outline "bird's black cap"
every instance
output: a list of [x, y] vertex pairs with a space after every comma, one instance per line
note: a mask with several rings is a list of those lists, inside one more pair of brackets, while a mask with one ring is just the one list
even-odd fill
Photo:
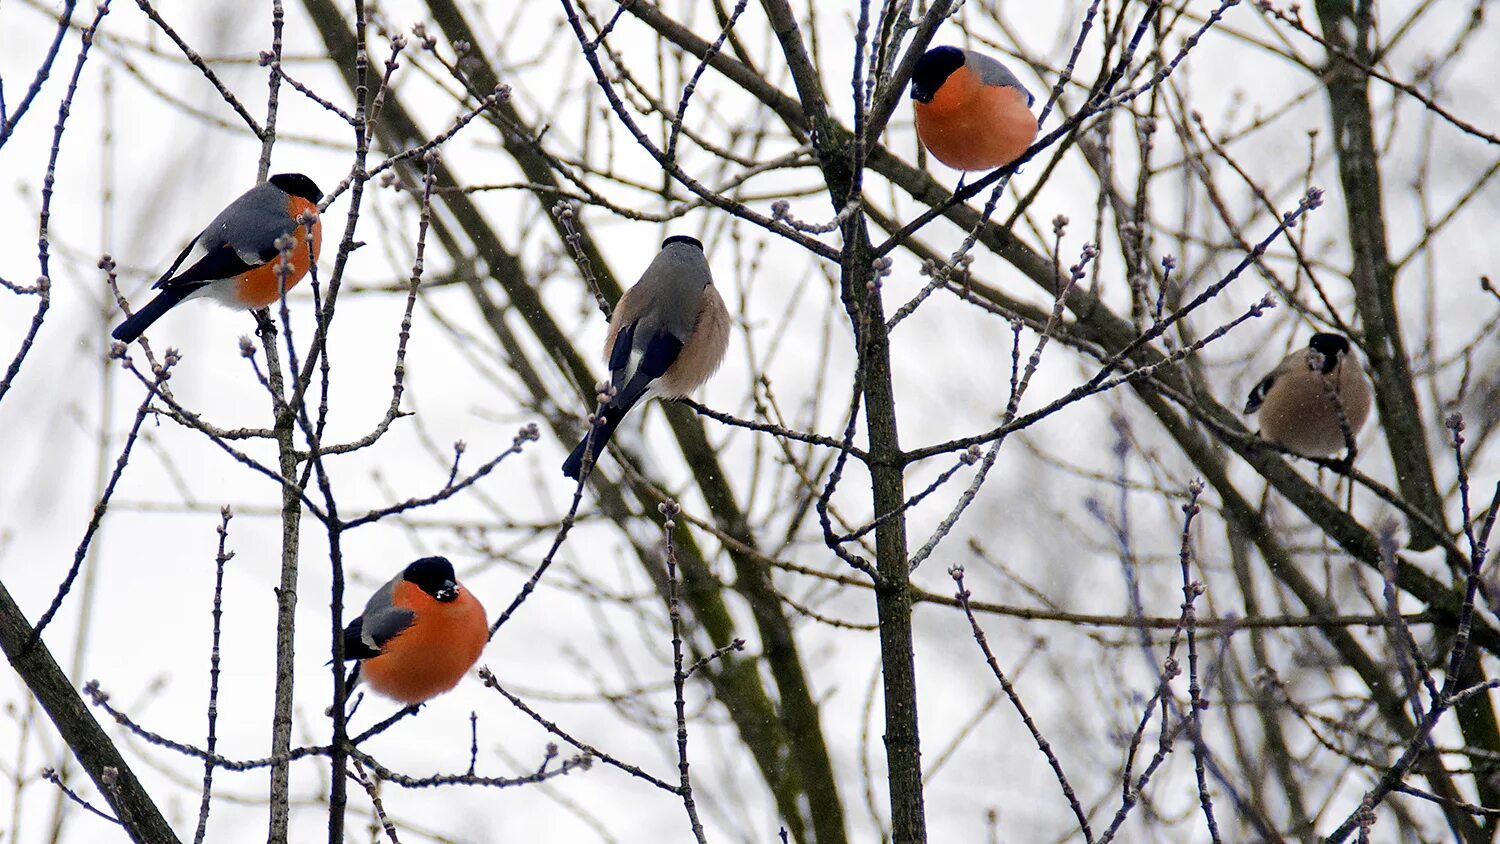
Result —
[[316, 204], [321, 201], [323, 194], [319, 187], [308, 176], [298, 173], [284, 173], [271, 176], [268, 182], [290, 195], [295, 196]]
[[440, 601], [453, 599], [456, 595], [454, 588], [456, 581], [456, 576], [450, 561], [443, 557], [434, 556], [420, 559], [408, 565], [403, 574], [404, 580], [413, 584]]
[[1339, 355], [1348, 353], [1351, 345], [1346, 338], [1340, 335], [1329, 333], [1316, 333], [1309, 341], [1309, 348], [1318, 352], [1323, 356], [1322, 372], [1330, 372], [1337, 367]]
[[929, 50], [917, 60], [911, 79], [911, 98], [924, 103], [930, 102], [938, 90], [950, 75], [966, 63], [966, 55], [962, 49], [951, 46], [940, 46]]
[[700, 251], [703, 251], [703, 244], [697, 239], [693, 237], [684, 235], [674, 235], [665, 239], [662, 244], [663, 250], [669, 245], [675, 243], [682, 243], [690, 245], [696, 248]]

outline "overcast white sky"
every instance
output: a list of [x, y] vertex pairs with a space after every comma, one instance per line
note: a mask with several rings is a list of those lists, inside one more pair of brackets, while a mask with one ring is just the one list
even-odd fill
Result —
[[[62, 146], [51, 228], [53, 308], [12, 392], [0, 404], [0, 578], [33, 619], [42, 612], [68, 566], [143, 390], [101, 355], [116, 314], [95, 261], [112, 253], [132, 302], [201, 226], [253, 181], [260, 145], [133, 4], [117, 0], [82, 78]], [[225, 592], [219, 752], [240, 759], [268, 753], [280, 531], [276, 485], [239, 467], [198, 433], [149, 419], [87, 563], [95, 594], [87, 615], [76, 591], [46, 635], [54, 654], [150, 728], [194, 745], [203, 743], [217, 508], [235, 505]], [[670, 644], [649, 584], [615, 530], [603, 523], [578, 529], [542, 589], [488, 648], [481, 662], [558, 723], [669, 780], [676, 775], [669, 723], [648, 732], [590, 696], [646, 685], [657, 708], [670, 703]], [[345, 514], [437, 490], [447, 476], [445, 449], [462, 439], [469, 469], [505, 449], [519, 427], [538, 418], [505, 374], [469, 295], [457, 286], [429, 292], [416, 313], [404, 406], [418, 417], [397, 423], [377, 448], [332, 461]], [[1066, 808], [1014, 714], [1001, 708], [968, 725], [992, 689], [960, 614], [917, 608], [924, 745], [929, 764], [968, 730], [968, 738], [927, 789], [932, 841], [978, 841], [987, 809], [998, 809], [1006, 842], [1066, 829]], [[986, 488], [963, 530], [913, 578], [928, 590], [951, 593], [947, 565], [972, 561], [964, 541], [976, 536], [1040, 588], [1078, 611], [1123, 612], [1123, 588], [1107, 536], [1080, 506], [1099, 487], [1042, 465], [1019, 439], [1001, 453], [1002, 484]], [[413, 841], [586, 841], [603, 840], [576, 807], [602, 819], [618, 842], [688, 840], [677, 800], [602, 765], [540, 788], [385, 790], [386, 807]], [[791, 338], [767, 362], [785, 406], [803, 416], [830, 297], [822, 266], [779, 240], [758, 249], [729, 235], [722, 215], [699, 212], [669, 226], [616, 220], [593, 208], [584, 212], [624, 283], [633, 281], [666, 231], [705, 235], [719, 284], [762, 353], [797, 295]], [[992, 427], [1008, 377], [1008, 335], [993, 318], [937, 296], [898, 332], [897, 387], [904, 399], [903, 445], [936, 441]], [[1115, 727], [1138, 716], [1116, 680], [1149, 688], [1144, 661], [1066, 676], [1025, 670], [1037, 639], [1055, 654], [1098, 652], [1079, 630], [991, 620], [1006, 663], [1096, 799], [1113, 799], [1094, 770], [1117, 764]], [[470, 711], [479, 713], [480, 774], [509, 775], [535, 767], [550, 737], [472, 678], [367, 749], [391, 767], [412, 775], [462, 772], [468, 765]], [[518, 107], [529, 119], [545, 113], [559, 152], [585, 144], [579, 114], [598, 104], [554, 3], [482, 3], [486, 56], [510, 70]], [[882, 776], [879, 702], [865, 706], [879, 657], [874, 632], [799, 626], [843, 788], [852, 840], [875, 840], [860, 776], [864, 758]], [[269, 404], [237, 349], [249, 315], [191, 302], [151, 329], [153, 346], [184, 351], [171, 383], [178, 400], [225, 428], [265, 425]], [[330, 441], [364, 434], [387, 406], [402, 296], [369, 291], [341, 300], [333, 336]], [[36, 277], [36, 216], [53, 122], [79, 43], [73, 34], [17, 135], [0, 152], [0, 277], [26, 284]], [[711, 841], [773, 841], [776, 810], [703, 687], [692, 687], [693, 762]], [[1433, 309], [1460, 335], [1494, 314], [1473, 281], [1496, 267], [1496, 191], [1490, 186], [1403, 282], [1404, 304]], [[385, 522], [346, 536], [350, 616], [370, 592], [417, 555], [445, 552], [493, 614], [506, 605], [528, 573], [521, 566], [489, 563], [451, 532]], [[1425, 132], [1409, 104], [1385, 162], [1393, 249], [1399, 256], [1418, 238], [1411, 179], [1429, 144], [1437, 148], [1427, 186], [1435, 208], [1467, 190], [1496, 158], [1495, 148], [1441, 125]], [[1195, 108], [1214, 126], [1242, 125], [1310, 84], [1305, 72], [1217, 34], [1188, 62]], [[546, 522], [565, 511], [570, 490], [555, 470], [567, 447], [544, 434], [468, 494], [417, 515], [418, 520]], [[594, 350], [605, 326], [530, 197], [508, 193], [484, 196], [485, 210], [537, 273], [543, 292]], [[298, 642], [297, 744], [326, 742], [328, 570], [323, 533], [304, 518]], [[379, 187], [369, 192], [345, 283], [387, 286], [408, 274], [417, 220], [410, 198]], [[305, 171], [328, 191], [348, 172], [347, 129], [284, 86], [273, 171]], [[158, 8], [206, 56], [248, 58], [269, 45], [269, 4], [171, 2]], [[1125, 408], [1146, 444], [1155, 434], [1140, 406], [1111, 397], [1060, 414], [1027, 442], [1081, 467], [1110, 472], [1108, 408]], [[1327, 132], [1323, 101], [1314, 96], [1236, 154], [1293, 208], [1310, 129]], [[12, 108], [47, 46], [57, 5], [14, 0], [0, 6], [0, 73]], [[27, 691], [15, 677], [0, 687], [0, 767], [29, 775], [65, 756], [44, 719], [17, 726]], [[127, 754], [180, 833], [191, 836], [201, 767], [126, 739]], [[209, 841], [263, 840], [266, 774], [218, 772]], [[1285, 324], [1267, 341], [1256, 325], [1209, 353], [1228, 405], [1306, 329]], [[1490, 132], [1500, 124], [1488, 82], [1500, 68], [1493, 50], [1473, 50], [1445, 75], [1444, 102]], [[1092, 236], [1095, 191], [1075, 153], [1039, 201], [1035, 219], [1072, 218], [1065, 257]], [[477, 123], [445, 148], [445, 159], [471, 184], [520, 178], [489, 127]], [[820, 4], [823, 76], [847, 115], [849, 4]], [[1007, 4], [1007, 23], [1035, 57], [1061, 65], [1076, 24]], [[1465, 22], [1457, 2], [1431, 13], [1388, 63], [1403, 79]], [[294, 842], [322, 836], [325, 769], [307, 761], [294, 766]], [[23, 842], [43, 840], [56, 792], [33, 780], [0, 806]], [[742, 329], [727, 366], [699, 398], [743, 417], [753, 413]], [[1337, 186], [1330, 170], [1314, 176], [1332, 201], [1312, 217], [1307, 241], [1335, 267], [1345, 264]], [[820, 432], [837, 434], [851, 354], [839, 311]], [[398, 90], [434, 132], [459, 110], [409, 67]], [[1027, 406], [1048, 402], [1088, 375], [1068, 354], [1047, 357]], [[215, 66], [257, 119], [264, 116], [266, 71], [249, 62]], [[10, 360], [35, 302], [0, 293], [0, 358]], [[619, 594], [640, 596], [649, 624], [619, 604], [595, 611], [574, 589], [579, 573]], [[287, 4], [286, 55], [316, 58], [323, 50], [298, 3]], [[289, 72], [341, 105], [349, 93], [327, 65], [289, 60]], [[611, 143], [644, 182], [659, 178], [622, 132], [595, 125], [586, 143]], [[982, 250], [974, 267], [985, 281], [1036, 300], [1028, 281]], [[496, 531], [489, 541], [533, 566], [552, 535]], [[1203, 321], [1205, 329], [1261, 297], [1265, 283], [1247, 275]], [[962, 490], [951, 486], [913, 514], [911, 536], [919, 544]], [[820, 612], [865, 623], [874, 619], [865, 591], [821, 602]], [[754, 437], [709, 426], [731, 465], [749, 464]], [[905, 258], [887, 285], [889, 303], [903, 302], [926, 281]], [[711, 71], [704, 91], [723, 94], [704, 130], [720, 136], [737, 99]], [[345, 225], [347, 195], [325, 213], [325, 274]], [[74, 810], [65, 841], [107, 840], [110, 827]], [[775, 69], [762, 15], [752, 7], [740, 34]], [[394, 31], [421, 20], [418, 3], [388, 2], [380, 10]], [[904, 101], [886, 142], [909, 155], [915, 140]], [[1228, 16], [1235, 29], [1266, 38], [1265, 23], [1246, 3]], [[1160, 528], [1179, 517], [1157, 499], [1142, 500], [1141, 524]], [[1173, 554], [1177, 539], [1169, 529], [1141, 536], [1144, 554]], [[394, 710], [391, 702], [368, 698], [352, 723], [356, 730]], [[307, 284], [292, 297], [302, 342], [312, 334]], [[615, 39], [650, 57], [642, 28], [626, 17]], [[1103, 258], [1115, 299], [1122, 289], [1117, 246], [1107, 238]], [[828, 552], [810, 542], [789, 548], [789, 559], [823, 567]], [[802, 219], [827, 219], [827, 199], [816, 193], [793, 206]], [[1021, 592], [986, 571], [987, 598], [1026, 601]], [[869, 503], [852, 489], [839, 502], [857, 519]], [[1388, 462], [1373, 448], [1364, 470], [1389, 476]], [[1043, 169], [1036, 161], [1013, 184], [1029, 191]], [[1191, 806], [1185, 778], [1164, 805]], [[480, 339], [467, 350], [437, 318]], [[351, 789], [353, 837], [366, 802]], [[1151, 613], [1175, 614], [1177, 600], [1166, 592]], [[428, 274], [442, 274], [450, 261], [429, 251]], [[668, 443], [654, 407], [648, 437]], [[1400, 19], [1408, 3], [1386, 3], [1385, 20]], [[808, 169], [771, 184], [813, 183]], [[944, 467], [913, 471], [912, 490]], [[1038, 95], [1053, 81], [1020, 73]], [[952, 248], [960, 235], [945, 229], [932, 242]], [[972, 1], [963, 14], [977, 21], [989, 5]], [[760, 492], [762, 510], [774, 510], [776, 492]], [[1163, 191], [1158, 208], [1174, 208], [1180, 197]], [[710, 177], [703, 155], [685, 164]], [[1166, 776], [1192, 773], [1185, 757]]]

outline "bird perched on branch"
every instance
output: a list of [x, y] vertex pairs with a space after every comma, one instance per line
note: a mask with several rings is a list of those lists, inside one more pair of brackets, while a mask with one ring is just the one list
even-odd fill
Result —
[[[317, 205], [323, 193], [309, 177], [296, 173], [277, 174], [238, 197], [186, 246], [154, 286], [162, 291], [149, 303], [114, 329], [112, 338], [127, 343], [133, 341], [166, 312], [187, 299], [204, 296], [231, 307], [255, 309], [268, 306], [281, 298], [282, 286], [278, 240], [288, 235], [293, 236], [284, 286], [289, 290], [307, 273], [320, 248], [321, 230]], [[312, 216], [311, 234], [299, 219], [306, 214]], [[194, 259], [184, 271], [177, 271], [190, 256]]]
[[1290, 354], [1250, 392], [1243, 413], [1258, 413], [1263, 438], [1301, 455], [1319, 457], [1333, 454], [1350, 445], [1367, 420], [1372, 406], [1371, 384], [1355, 359], [1348, 339], [1336, 334], [1318, 333], [1311, 338], [1307, 348]]
[[350, 688], [362, 677], [374, 691], [409, 705], [418, 704], [452, 689], [477, 661], [488, 641], [488, 624], [485, 611], [473, 594], [457, 582], [452, 564], [444, 557], [427, 557], [413, 562], [369, 598], [362, 615], [350, 622], [344, 633], [344, 660], [360, 660], [349, 679]]
[[586, 450], [597, 460], [621, 420], [637, 404], [652, 397], [675, 398], [686, 396], [705, 382], [721, 364], [727, 348], [730, 325], [729, 313], [714, 285], [701, 241], [682, 235], [666, 238], [660, 251], [637, 282], [621, 298], [612, 315], [605, 345], [612, 391], [600, 417], [562, 465], [564, 475], [578, 480]]
[[965, 171], [989, 170], [1012, 163], [1024, 153], [1037, 135], [1038, 124], [1030, 109], [1034, 99], [1013, 73], [996, 60], [976, 52], [947, 45], [929, 49], [917, 62], [911, 80], [911, 94], [918, 137], [929, 152], [946, 166]]

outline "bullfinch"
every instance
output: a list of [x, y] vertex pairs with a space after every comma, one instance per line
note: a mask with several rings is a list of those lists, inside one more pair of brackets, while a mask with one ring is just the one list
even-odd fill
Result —
[[1310, 339], [1307, 349], [1291, 353], [1251, 391], [1244, 409], [1245, 414], [1258, 413], [1262, 436], [1267, 440], [1304, 456], [1327, 456], [1344, 449], [1346, 442], [1340, 411], [1351, 438], [1358, 433], [1368, 418], [1372, 404], [1371, 385], [1354, 357], [1348, 339], [1336, 334], [1318, 333]]
[[[289, 234], [296, 238], [289, 257], [288, 290], [309, 271], [308, 232], [297, 220], [304, 214], [314, 215], [311, 227], [311, 259], [316, 261], [321, 239], [321, 223], [317, 215], [322, 192], [309, 177], [296, 173], [277, 174], [238, 197], [186, 246], [154, 286], [161, 290], [151, 302], [113, 329], [114, 340], [131, 343], [168, 310], [191, 297], [206, 296], [232, 308], [264, 308], [281, 298], [278, 239]], [[185, 271], [177, 271], [190, 256], [194, 258]]]
[[984, 171], [1007, 165], [1022, 155], [1035, 138], [1039, 127], [1030, 107], [1035, 99], [1012, 73], [995, 59], [979, 53], [950, 46], [941, 46], [929, 50], [916, 62], [911, 81], [911, 94], [918, 137], [929, 152], [943, 164], [962, 171]]
[[563, 464], [563, 474], [578, 480], [586, 450], [597, 459], [621, 420], [638, 403], [655, 396], [672, 399], [685, 396], [703, 384], [721, 364], [728, 345], [730, 318], [722, 298], [712, 283], [711, 271], [700, 240], [682, 235], [666, 238], [660, 251], [637, 282], [621, 298], [612, 315], [605, 344], [613, 391], [600, 417]]
[[474, 595], [457, 582], [452, 564], [443, 557], [426, 557], [409, 564], [404, 571], [381, 587], [368, 601], [362, 615], [350, 622], [344, 633], [344, 659], [361, 661], [349, 678], [351, 687], [361, 675], [376, 692], [409, 705], [416, 705], [453, 688], [476, 662], [489, 639], [486, 612]]

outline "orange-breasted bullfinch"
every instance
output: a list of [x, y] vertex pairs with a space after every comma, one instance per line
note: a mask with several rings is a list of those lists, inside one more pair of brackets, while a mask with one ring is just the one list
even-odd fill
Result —
[[1328, 456], [1346, 447], [1345, 425], [1351, 438], [1359, 432], [1370, 414], [1372, 403], [1371, 385], [1355, 359], [1348, 339], [1335, 334], [1317, 333], [1311, 339], [1307, 348], [1291, 353], [1251, 391], [1244, 409], [1245, 414], [1258, 413], [1262, 436], [1267, 440], [1304, 456]]
[[[312, 180], [299, 173], [277, 174], [238, 197], [183, 249], [154, 287], [161, 290], [151, 302], [113, 329], [113, 339], [131, 343], [167, 311], [187, 299], [204, 296], [234, 308], [264, 308], [279, 300], [281, 293], [277, 240], [289, 234], [296, 238], [290, 254], [286, 286], [289, 290], [308, 272], [310, 263], [306, 227], [297, 222], [305, 214], [314, 215], [311, 231], [311, 259], [316, 261], [321, 239], [321, 222], [317, 218], [322, 192]], [[185, 270], [177, 271], [190, 257], [194, 258]]]
[[353, 620], [344, 631], [344, 659], [361, 661], [349, 678], [351, 687], [360, 676], [378, 693], [413, 706], [454, 688], [479, 658], [489, 638], [486, 611], [470, 591], [457, 582], [452, 564], [444, 557], [427, 557], [414, 562], [370, 597], [361, 616]]
[[1013, 74], [997, 60], [973, 51], [950, 46], [930, 48], [917, 62], [910, 82], [917, 135], [927, 150], [945, 165], [963, 171], [989, 170], [1012, 163], [1027, 150], [1039, 130], [1030, 108], [1034, 98]]
[[586, 450], [597, 460], [622, 418], [637, 404], [652, 397], [675, 398], [686, 396], [705, 382], [721, 364], [729, 342], [730, 316], [714, 284], [701, 241], [682, 235], [668, 237], [638, 282], [623, 295], [612, 314], [605, 345], [613, 392], [600, 417], [563, 464], [563, 474], [578, 480]]

